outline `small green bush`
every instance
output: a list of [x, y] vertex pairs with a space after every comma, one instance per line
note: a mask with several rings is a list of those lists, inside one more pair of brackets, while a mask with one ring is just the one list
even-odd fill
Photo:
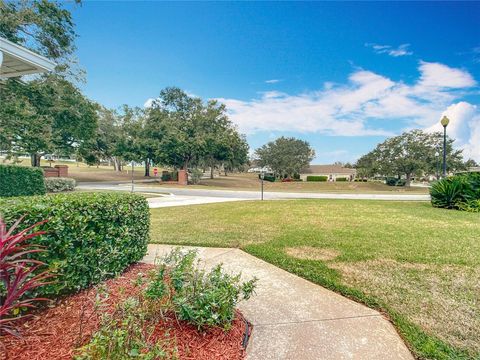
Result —
[[167, 353], [159, 343], [152, 344], [149, 340], [154, 331], [154, 325], [149, 323], [146, 314], [142, 309], [142, 305], [138, 299], [131, 297], [115, 306], [113, 313], [106, 312], [102, 314], [100, 321], [100, 329], [94, 333], [89, 343], [76, 350], [75, 360], [98, 360], [102, 359], [121, 360], [134, 359], [153, 360], [169, 358]]
[[36, 259], [47, 264], [50, 270], [57, 275], [54, 283], [40, 287], [35, 295], [51, 297], [61, 294], [72, 293], [108, 278], [119, 274], [129, 265], [142, 259], [146, 253], [149, 236], [149, 210], [147, 200], [140, 195], [125, 193], [73, 193], [47, 196], [23, 197], [0, 199], [0, 207], [4, 220], [9, 228], [17, 219], [24, 215], [20, 230], [46, 219], [49, 221], [37, 227], [34, 231], [45, 231], [45, 234], [35, 238], [35, 243], [45, 247], [47, 251], [34, 254]]
[[404, 186], [406, 185], [406, 181], [405, 179], [401, 179], [393, 177], [387, 177], [385, 180], [386, 185], [391, 186]]
[[42, 168], [30, 167], [26, 167], [14, 165], [6, 165], [0, 164], [0, 197], [28, 196], [35, 195], [42, 195], [46, 193], [43, 172]]
[[465, 210], [475, 212], [480, 211], [480, 173], [468, 173], [445, 178], [434, 183], [430, 190], [431, 200], [432, 206], [441, 208]]
[[172, 181], [172, 177], [171, 173], [163, 173], [161, 176], [161, 180], [164, 181]]
[[47, 192], [54, 193], [61, 192], [72, 191], [74, 190], [76, 185], [76, 181], [75, 180], [71, 178], [53, 177], [49, 177], [44, 179], [45, 181], [45, 185]]
[[200, 181], [203, 175], [203, 171], [202, 171], [198, 169], [193, 169], [190, 175], [191, 177], [191, 182], [194, 184], [198, 184]]
[[349, 180], [345, 177], [340, 177], [335, 179], [337, 180], [335, 181], [340, 182], [346, 182]]
[[328, 178], [327, 176], [314, 176], [310, 175], [312, 176], [307, 176], [306, 181], [309, 182], [325, 182], [329, 179]]
[[199, 329], [204, 329], [208, 327], [221, 327], [228, 330], [234, 320], [236, 304], [241, 300], [248, 300], [253, 293], [256, 285], [257, 278], [241, 283], [240, 274], [230, 275], [224, 272], [221, 265], [216, 266], [209, 272], [196, 268], [196, 262], [197, 252], [193, 250], [184, 252], [177, 248], [164, 258], [145, 291], [145, 297], [151, 301], [155, 301], [174, 311], [178, 319], [186, 321], [194, 325]]

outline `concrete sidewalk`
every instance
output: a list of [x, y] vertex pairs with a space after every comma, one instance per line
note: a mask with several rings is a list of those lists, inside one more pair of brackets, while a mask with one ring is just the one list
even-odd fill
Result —
[[148, 198], [147, 199], [150, 208], [154, 208], [173, 207], [178, 206], [193, 205], [214, 203], [236, 201], [249, 200], [247, 199], [235, 198], [215, 197], [211, 197], [201, 196], [203, 197], [195, 196], [184, 196], [168, 195], [163, 196]]
[[[256, 294], [249, 300], [240, 304], [239, 308], [245, 316], [254, 326], [247, 350], [247, 360], [269, 360], [368, 359], [413, 359], [413, 357], [391, 324], [380, 313], [267, 263], [238, 249], [222, 248], [198, 248], [200, 258], [207, 269], [221, 262], [227, 271], [242, 272], [242, 276], [247, 279], [255, 276], [259, 278]], [[169, 252], [174, 246], [150, 244], [144, 262], [153, 263], [156, 257], [160, 257]]]

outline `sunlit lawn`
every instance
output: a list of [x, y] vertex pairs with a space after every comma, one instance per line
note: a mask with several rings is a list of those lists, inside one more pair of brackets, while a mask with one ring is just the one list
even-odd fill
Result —
[[308, 279], [376, 308], [386, 311], [410, 346], [417, 354], [427, 358], [445, 359], [480, 356], [480, 214], [432, 208], [428, 202], [394, 202], [339, 200], [292, 200], [294, 201], [240, 202], [157, 209], [152, 209], [152, 242], [210, 246], [239, 247], [252, 254]]

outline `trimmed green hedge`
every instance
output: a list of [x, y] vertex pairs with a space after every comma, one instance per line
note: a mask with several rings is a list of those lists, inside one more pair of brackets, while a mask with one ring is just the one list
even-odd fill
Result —
[[346, 182], [349, 180], [345, 177], [339, 177], [338, 179], [337, 177], [335, 181], [340, 182]]
[[149, 239], [149, 210], [147, 200], [139, 195], [124, 193], [76, 193], [29, 197], [20, 197], [0, 200], [0, 211], [9, 227], [21, 216], [26, 215], [20, 226], [20, 230], [48, 218], [46, 223], [39, 226], [36, 230], [43, 230], [48, 233], [31, 240], [36, 244], [45, 246], [46, 252], [35, 254], [35, 258], [48, 264], [49, 268], [58, 275], [55, 283], [38, 288], [36, 295], [51, 297], [74, 292], [119, 274], [129, 265], [142, 259], [146, 252]]
[[328, 180], [328, 177], [326, 176], [307, 176], [306, 179], [307, 182], [324, 182]]
[[0, 164], [0, 197], [26, 196], [37, 195], [42, 195], [46, 193], [43, 171], [41, 168], [17, 166], [18, 165], [6, 165]]
[[46, 178], [45, 179], [45, 185], [47, 192], [51, 192], [55, 193], [60, 192], [72, 191], [75, 189], [76, 183], [75, 179], [71, 178], [61, 177], [48, 177]]

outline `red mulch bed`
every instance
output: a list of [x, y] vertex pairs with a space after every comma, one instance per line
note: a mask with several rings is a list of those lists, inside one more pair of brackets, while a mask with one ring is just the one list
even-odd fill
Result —
[[[99, 312], [95, 311], [93, 300], [96, 293], [96, 289], [89, 289], [65, 298], [53, 306], [39, 311], [21, 325], [22, 338], [16, 338], [9, 335], [0, 337], [0, 359], [31, 360], [58, 359], [71, 359], [75, 349], [89, 342], [92, 335], [99, 327]], [[177, 350], [177, 354], [180, 359], [208, 360], [213, 359], [243, 359], [245, 355], [242, 343], [246, 327], [242, 316], [238, 311], [232, 327], [228, 332], [217, 328], [203, 333], [198, 331], [191, 325], [168, 318], [157, 324], [150, 340], [170, 344], [174, 343]], [[140, 287], [133, 285], [139, 274], [145, 274], [155, 266], [144, 264], [135, 264], [130, 267], [120, 276], [105, 282], [109, 296], [107, 302], [109, 307], [138, 292]], [[80, 323], [84, 324], [80, 330]]]

